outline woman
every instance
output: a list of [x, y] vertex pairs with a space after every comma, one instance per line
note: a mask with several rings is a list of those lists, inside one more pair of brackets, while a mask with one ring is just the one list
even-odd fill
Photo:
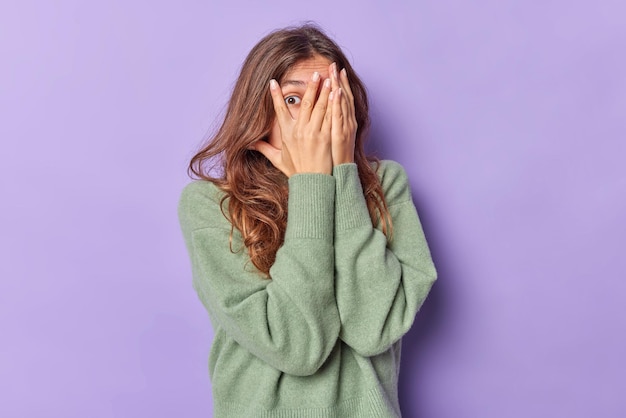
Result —
[[191, 160], [190, 169], [198, 179], [183, 190], [179, 208], [180, 221], [192, 264], [194, 286], [212, 321], [214, 337], [209, 360], [215, 417], [400, 417], [397, 391], [401, 338], [411, 327], [415, 315], [437, 277], [412, 199], [405, 172], [396, 162], [367, 160], [362, 146], [369, 123], [366, 90], [338, 46], [318, 28], [308, 25], [273, 32], [260, 41], [248, 55], [235, 86], [223, 123], [211, 141]]

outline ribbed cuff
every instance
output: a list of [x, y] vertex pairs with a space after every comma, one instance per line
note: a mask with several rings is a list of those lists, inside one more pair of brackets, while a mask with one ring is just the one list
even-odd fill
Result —
[[335, 223], [335, 228], [338, 232], [347, 230], [366, 225], [371, 225], [371, 220], [364, 195], [356, 164], [355, 163], [336, 165], [333, 170], [333, 176], [336, 180]]
[[289, 180], [288, 220], [285, 238], [303, 238], [332, 239], [334, 232], [335, 181], [332, 176], [325, 174], [306, 173], [292, 175]]

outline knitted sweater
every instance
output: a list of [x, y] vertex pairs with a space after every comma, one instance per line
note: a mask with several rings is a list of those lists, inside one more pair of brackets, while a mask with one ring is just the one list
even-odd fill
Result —
[[209, 181], [196, 181], [184, 188], [179, 206], [179, 218], [191, 261], [194, 287], [209, 314], [214, 331], [214, 338], [209, 358], [209, 370], [212, 383], [215, 417], [400, 417], [397, 388], [400, 356], [400, 339], [410, 328], [436, 277], [436, 273], [412, 199], [406, 175], [400, 164], [383, 160], [378, 170], [393, 223], [393, 235], [391, 241], [371, 222], [355, 163], [336, 166], [331, 174], [296, 174], [289, 178], [288, 216], [284, 242], [270, 271], [271, 279], [264, 279], [251, 263], [236, 229], [230, 242], [231, 226], [219, 204], [224, 193]]

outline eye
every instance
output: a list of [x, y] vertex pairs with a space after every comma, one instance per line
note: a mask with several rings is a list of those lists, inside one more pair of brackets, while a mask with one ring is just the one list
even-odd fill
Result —
[[285, 103], [289, 106], [296, 105], [300, 104], [301, 100], [298, 96], [292, 96], [294, 95], [285, 97]]

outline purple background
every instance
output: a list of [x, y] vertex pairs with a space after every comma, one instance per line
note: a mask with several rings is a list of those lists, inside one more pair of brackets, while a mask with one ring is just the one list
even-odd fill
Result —
[[186, 181], [185, 165], [222, 110], [239, 67], [247, 52], [268, 30], [309, 19], [317, 20], [342, 44], [371, 91], [374, 123], [371, 148], [384, 158], [394, 159], [405, 165], [441, 277], [404, 344], [401, 390], [404, 416], [425, 418], [626, 417], [626, 314], [624, 309], [626, 228], [626, 34], [624, 1], [461, 1], [429, 0], [399, 3], [360, 1], [275, 2], [127, 1], [20, 1], [0, 4], [0, 223], [0, 417], [208, 417], [211, 404], [207, 359], [211, 335], [209, 320], [191, 287], [190, 268], [175, 213], [179, 194]]

